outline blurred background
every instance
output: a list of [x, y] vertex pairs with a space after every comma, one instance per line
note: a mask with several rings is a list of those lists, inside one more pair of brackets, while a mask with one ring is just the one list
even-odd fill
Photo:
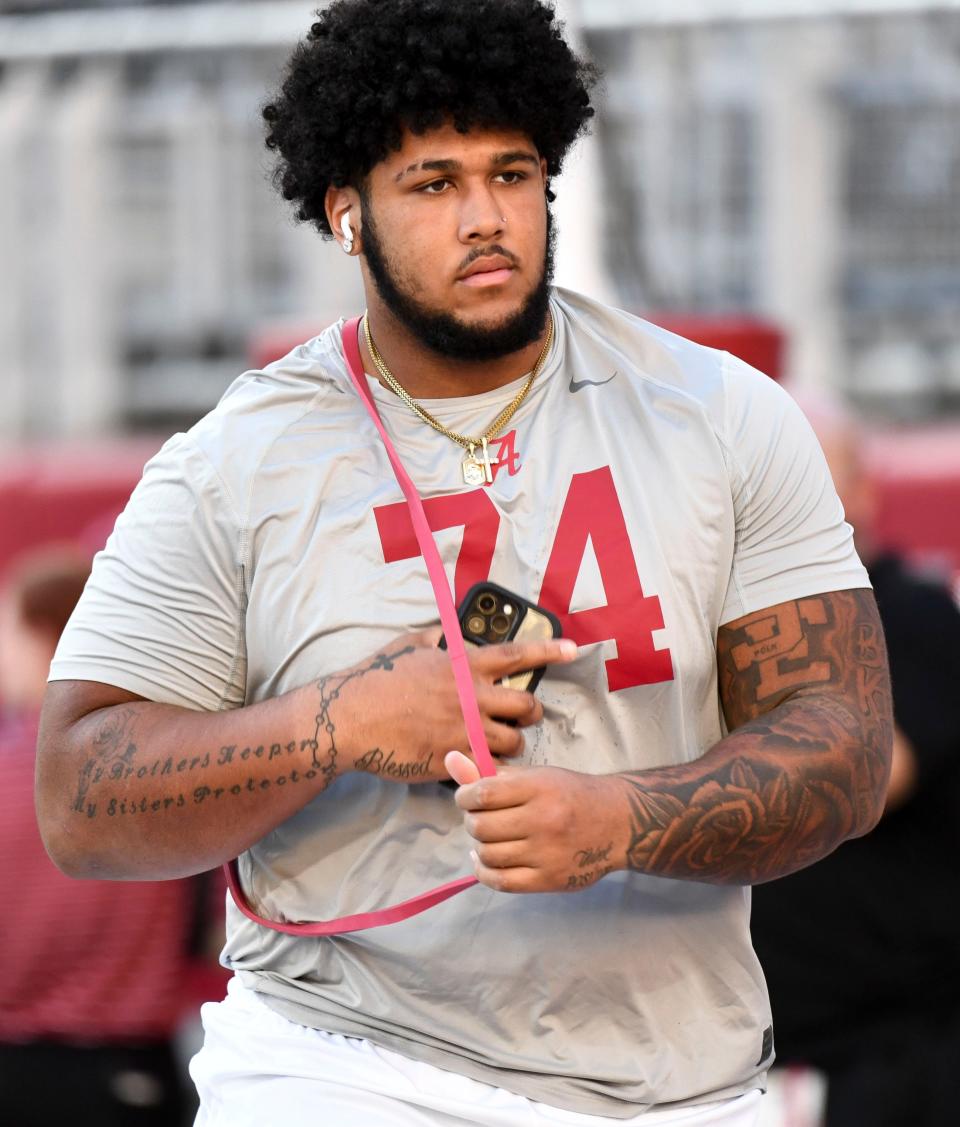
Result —
[[[559, 0], [560, 14], [607, 75], [594, 136], [571, 157], [559, 187], [560, 281], [739, 352], [773, 376], [847, 397], [879, 430], [874, 456], [892, 491], [880, 514], [885, 533], [944, 568], [960, 563], [960, 536], [944, 528], [942, 503], [960, 504], [960, 493], [942, 483], [960, 468], [960, 4], [854, 0]], [[358, 274], [346, 257], [295, 222], [271, 188], [258, 113], [292, 44], [305, 32], [316, 3], [280, 2], [129, 4], [0, 0], [0, 497], [11, 475], [30, 480], [67, 465], [64, 486], [79, 490], [77, 474], [130, 480], [161, 437], [196, 420], [243, 369], [273, 358], [362, 304]], [[0, 500], [0, 567], [8, 553], [11, 500]], [[69, 517], [76, 527], [97, 515], [75, 496]], [[17, 508], [20, 535], [41, 518]]]
[[[728, 348], [800, 392], [845, 403], [862, 420], [867, 466], [877, 489], [876, 538], [949, 584], [960, 567], [960, 2], [865, 0], [558, 0], [573, 37], [606, 73], [594, 135], [574, 153], [557, 187], [560, 236], [558, 282], [594, 294], [707, 343]], [[102, 544], [144, 463], [171, 431], [187, 427], [214, 404], [236, 374], [274, 359], [363, 304], [356, 265], [293, 218], [272, 189], [258, 112], [318, 4], [289, 0], [219, 3], [110, 3], [104, 0], [0, 0], [0, 574], [38, 544], [68, 541], [91, 553]]]

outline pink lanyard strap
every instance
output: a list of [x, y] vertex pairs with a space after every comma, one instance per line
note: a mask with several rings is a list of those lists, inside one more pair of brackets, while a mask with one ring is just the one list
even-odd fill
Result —
[[[481, 775], [492, 776], [497, 772], [486, 740], [458, 618], [442, 561], [432, 536], [422, 502], [385, 429], [366, 377], [359, 347], [359, 328], [362, 320], [358, 316], [344, 324], [342, 332], [343, 347], [350, 376], [382, 440], [398, 482], [407, 502], [413, 527], [433, 587], [466, 727], [470, 748]], [[477, 883], [474, 876], [460, 878], [395, 905], [375, 911], [310, 923], [281, 923], [265, 919], [252, 910], [240, 885], [237, 864], [235, 859], [224, 866], [227, 882], [238, 909], [249, 919], [272, 930], [299, 936], [331, 936], [400, 922], [429, 909]]]

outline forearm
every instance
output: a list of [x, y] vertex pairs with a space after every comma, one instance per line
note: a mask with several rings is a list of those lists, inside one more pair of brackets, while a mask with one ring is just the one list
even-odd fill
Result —
[[768, 607], [720, 628], [717, 647], [720, 700], [730, 734], [691, 763], [605, 776], [552, 768], [531, 768], [480, 781], [458, 770], [457, 804], [465, 811], [465, 826], [476, 842], [477, 877], [490, 888], [510, 892], [578, 891], [618, 869], [715, 884], [753, 884], [777, 878], [818, 860], [849, 837], [867, 832], [880, 817], [889, 774], [893, 728], [890, 688], [883, 637], [871, 592], [859, 589], [825, 594]]
[[306, 688], [262, 704], [224, 713], [202, 713], [149, 702], [135, 702], [98, 711], [77, 722], [57, 757], [57, 779], [38, 771], [38, 815], [49, 852], [63, 869], [74, 876], [120, 879], [168, 879], [202, 871], [233, 858], [324, 789], [336, 775], [336, 750], [310, 722], [308, 711], [316, 689]]
[[[399, 786], [447, 780], [442, 756], [449, 748], [466, 745], [463, 717], [448, 654], [437, 647], [439, 629], [401, 638], [360, 663], [270, 701], [223, 713], [203, 713], [151, 702], [106, 685], [83, 682], [54, 683], [48, 692], [38, 748], [37, 805], [40, 826], [52, 858], [70, 875], [122, 879], [164, 879], [199, 872], [239, 855], [332, 785], [341, 774], [353, 771], [375, 775]], [[542, 719], [542, 709], [533, 696], [498, 684], [505, 675], [574, 658], [575, 646], [563, 640], [481, 647], [469, 658], [488, 747], [495, 756], [517, 756], [523, 748], [522, 729]]]
[[210, 714], [141, 700], [95, 710], [63, 728], [49, 721], [56, 735], [41, 728], [37, 781], [38, 816], [50, 854], [70, 875], [119, 879], [167, 879], [205, 870], [238, 855], [322, 792], [362, 754], [361, 724], [351, 723], [342, 706], [352, 686], [373, 669], [389, 664], [389, 655], [379, 655], [373, 662], [320, 680], [272, 700], [236, 710]]
[[889, 767], [889, 735], [879, 726], [864, 725], [862, 716], [842, 699], [814, 693], [789, 699], [771, 712], [746, 723], [690, 764], [615, 776], [621, 800], [619, 840], [624, 841], [623, 868], [667, 877], [723, 884], [754, 884], [778, 878], [819, 860], [846, 839], [868, 832], [882, 812]]

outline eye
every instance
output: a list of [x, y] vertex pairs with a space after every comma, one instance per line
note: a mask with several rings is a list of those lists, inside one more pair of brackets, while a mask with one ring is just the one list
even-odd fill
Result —
[[436, 195], [443, 194], [450, 185], [451, 187], [451, 181], [444, 179], [436, 179], [421, 186], [416, 190], [424, 194], [434, 194]]
[[508, 185], [519, 183], [527, 179], [526, 173], [518, 170], [507, 170], [498, 174], [497, 179]]

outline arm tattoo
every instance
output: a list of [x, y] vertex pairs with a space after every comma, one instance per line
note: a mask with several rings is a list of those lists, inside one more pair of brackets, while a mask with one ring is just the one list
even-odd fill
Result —
[[[320, 775], [324, 791], [336, 778], [338, 760], [337, 729], [332, 710], [346, 685], [373, 671], [391, 672], [397, 660], [415, 650], [411, 644], [398, 650], [378, 654], [366, 664], [346, 672], [323, 677], [316, 684], [320, 702], [312, 736], [284, 743], [268, 742], [244, 746], [231, 745], [190, 753], [144, 756], [135, 740], [140, 707], [135, 705], [113, 707], [104, 714], [90, 741], [88, 757], [80, 769], [72, 810], [94, 819], [100, 811], [110, 817], [162, 813], [192, 805], [313, 781]], [[216, 771], [249, 763], [251, 768], [258, 764], [274, 764], [268, 773], [244, 778], [235, 777], [225, 784]], [[162, 786], [149, 794], [137, 784], [148, 786], [151, 780]], [[176, 778], [184, 789], [171, 791], [168, 783]]]
[[79, 771], [77, 793], [71, 808], [76, 812], [90, 812], [91, 807], [86, 798], [92, 784], [101, 780], [104, 776], [114, 779], [123, 778], [125, 770], [130, 769], [137, 752], [136, 746], [129, 737], [135, 721], [136, 711], [133, 707], [123, 706], [110, 710], [95, 733], [91, 743], [91, 755]]
[[725, 883], [761, 883], [817, 861], [845, 839], [868, 831], [880, 815], [888, 775], [893, 729], [891, 700], [883, 635], [871, 591], [854, 590], [801, 599], [752, 614], [720, 630], [718, 639], [719, 691], [725, 717], [731, 734], [695, 762], [679, 767], [626, 774], [630, 809], [629, 868], [670, 877]]
[[[415, 651], [413, 644], [391, 653], [379, 653], [366, 667], [322, 678], [318, 683], [320, 698], [320, 708], [316, 718], [316, 726], [311, 742], [314, 768], [325, 771], [329, 783], [335, 775], [338, 752], [336, 741], [336, 726], [331, 715], [331, 707], [339, 698], [346, 685], [370, 672], [379, 670], [392, 672], [398, 659]], [[326, 755], [325, 764], [318, 760], [321, 728], [323, 729]]]

